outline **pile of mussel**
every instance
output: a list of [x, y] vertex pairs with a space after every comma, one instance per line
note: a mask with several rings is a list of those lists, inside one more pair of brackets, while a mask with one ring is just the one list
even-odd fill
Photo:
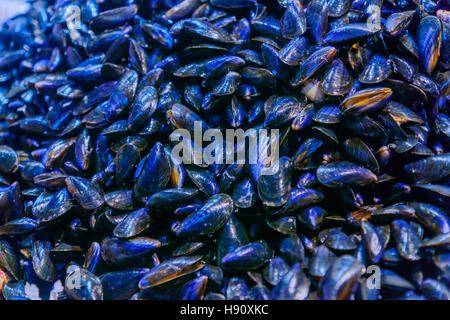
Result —
[[[136, 299], [296, 299], [450, 299], [450, 72], [450, 6], [443, 0], [37, 0], [30, 2], [29, 10], [4, 22], [0, 30], [0, 292], [3, 299]], [[173, 155], [175, 129], [181, 129], [194, 134], [196, 121], [205, 129], [278, 129], [279, 157], [271, 152], [259, 154], [257, 163], [185, 163]], [[279, 168], [269, 176], [261, 172], [275, 161]]]

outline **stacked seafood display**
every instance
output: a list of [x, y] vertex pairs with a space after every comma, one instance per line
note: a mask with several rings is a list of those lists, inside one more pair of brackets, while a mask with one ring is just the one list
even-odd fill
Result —
[[[85, 300], [118, 299], [291, 300], [316, 299], [450, 299], [450, 129], [449, 108], [450, 86], [450, 5], [444, 0], [60, 0], [32, 0], [28, 13], [8, 19], [0, 28], [0, 289], [3, 299], [78, 299]], [[259, 155], [257, 162], [207, 163], [186, 163], [174, 155], [174, 135], [181, 129], [195, 136], [198, 123], [205, 129], [278, 130], [279, 157], [270, 151]], [[262, 174], [274, 162], [278, 169], [271, 174]], [[201, 152], [208, 144], [196, 145]]]

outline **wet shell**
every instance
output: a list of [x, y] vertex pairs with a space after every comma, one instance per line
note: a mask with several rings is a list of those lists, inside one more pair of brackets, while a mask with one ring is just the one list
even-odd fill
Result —
[[203, 268], [205, 264], [199, 256], [190, 256], [186, 257], [181, 257], [170, 260], [165, 261], [151, 269], [150, 270], [139, 282], [139, 288], [142, 290], [158, 286], [167, 282], [189, 274], [197, 271]]
[[341, 187], [345, 185], [358, 186], [362, 186], [373, 183], [377, 181], [377, 176], [367, 169], [358, 166], [350, 162], [341, 161], [343, 162], [334, 162], [327, 165], [323, 165], [318, 168], [317, 173], [317, 178], [323, 185], [336, 188]]
[[280, 21], [280, 30], [283, 37], [287, 39], [293, 39], [298, 37], [304, 34], [306, 30], [307, 24], [306, 18], [303, 7], [300, 1], [295, 0], [288, 2], [287, 7]]
[[416, 40], [418, 48], [420, 59], [424, 68], [427, 73], [431, 74], [436, 66], [438, 62], [442, 40], [442, 33], [441, 24], [438, 18], [434, 16], [427, 16], [421, 20], [417, 30], [416, 36]]
[[350, 8], [352, 4], [352, 2], [348, 0], [331, 0], [329, 1], [328, 2], [328, 16], [331, 17], [339, 17], [347, 13], [347, 12]]
[[325, 74], [322, 80], [321, 85], [321, 89], [325, 94], [333, 96], [338, 96], [345, 95], [349, 91], [352, 84], [352, 79], [348, 71], [343, 63], [340, 59], [334, 59], [328, 70]]
[[385, 23], [384, 28], [385, 30], [390, 36], [395, 37], [400, 36], [405, 32], [412, 20], [415, 11], [404, 11], [406, 12], [402, 12], [394, 13], [389, 16]]
[[74, 177], [67, 177], [65, 180], [66, 185], [69, 192], [74, 198], [80, 206], [87, 210], [91, 210], [96, 209], [103, 205], [104, 201], [103, 192], [99, 186], [95, 182], [91, 182], [91, 181], [84, 178]]
[[303, 83], [307, 80], [319, 69], [324, 65], [330, 61], [331, 61], [334, 56], [337, 52], [335, 48], [328, 46], [329, 47], [324, 47], [320, 49], [312, 54], [304, 61], [300, 64], [298, 72], [295, 76], [291, 81], [291, 86], [297, 86]]
[[227, 194], [216, 194], [209, 199], [200, 209], [179, 224], [174, 226], [172, 230], [176, 235], [185, 237], [212, 234], [221, 228], [229, 218], [233, 209], [233, 200]]
[[347, 114], [359, 114], [376, 111], [383, 107], [387, 103], [393, 92], [390, 88], [372, 88], [368, 89], [365, 89], [357, 92], [351, 96], [346, 98], [341, 104], [341, 109]]
[[346, 255], [337, 259], [332, 265], [325, 275], [321, 283], [321, 293], [323, 298], [327, 300], [343, 300], [348, 298], [357, 282], [364, 271], [364, 265], [351, 256]]
[[360, 75], [359, 80], [364, 83], [378, 83], [383, 81], [389, 77], [392, 72], [392, 69], [389, 61], [383, 57], [379, 55], [374, 55], [369, 61]]
[[11, 14], [2, 22], [0, 34], [0, 297], [9, 300], [235, 300], [382, 300], [449, 300], [450, 255], [449, 180], [450, 119], [448, 115], [450, 14], [446, 0], [309, 0], [167, 0], [129, 1], [115, 0], [51, 1], [33, 0], [18, 14]]

